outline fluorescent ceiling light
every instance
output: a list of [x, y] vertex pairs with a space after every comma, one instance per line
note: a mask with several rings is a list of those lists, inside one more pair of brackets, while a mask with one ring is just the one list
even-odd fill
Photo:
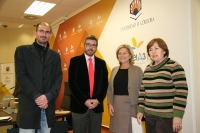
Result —
[[31, 5], [24, 13], [26, 14], [30, 14], [34, 15], [43, 16], [45, 14], [55, 6], [57, 4], [44, 2], [39, 1], [35, 0], [37, 1], [34, 1]]

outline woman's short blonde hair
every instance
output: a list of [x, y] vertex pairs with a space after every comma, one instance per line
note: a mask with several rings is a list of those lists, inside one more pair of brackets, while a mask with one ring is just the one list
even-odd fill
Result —
[[[132, 64], [134, 64], [134, 53], [130, 45], [126, 44], [123, 44], [119, 46], [116, 51], [116, 56], [118, 60], [118, 54], [120, 49], [122, 48], [126, 48], [128, 52], [131, 56], [130, 60], [129, 58], [129, 63]], [[121, 64], [121, 62], [118, 63]]]

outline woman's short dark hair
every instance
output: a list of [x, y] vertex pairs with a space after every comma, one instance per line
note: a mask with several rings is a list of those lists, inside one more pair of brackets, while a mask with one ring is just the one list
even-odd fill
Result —
[[169, 50], [167, 45], [163, 39], [159, 38], [155, 38], [153, 39], [148, 43], [147, 48], [147, 52], [150, 57], [149, 53], [149, 49], [153, 46], [156, 41], [158, 45], [158, 46], [165, 51], [165, 52], [164, 56], [167, 57], [169, 56]]

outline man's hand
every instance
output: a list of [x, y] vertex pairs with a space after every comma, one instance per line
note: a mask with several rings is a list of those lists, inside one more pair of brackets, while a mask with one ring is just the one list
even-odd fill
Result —
[[85, 105], [90, 109], [94, 109], [97, 105], [98, 107], [99, 101], [96, 99], [89, 99], [87, 101], [86, 99]]
[[42, 95], [40, 96], [36, 99], [35, 100], [36, 105], [37, 104], [39, 108], [44, 109], [46, 109], [48, 106], [48, 101], [45, 95]]
[[93, 106], [92, 110], [93, 109], [98, 106], [99, 102], [97, 99], [91, 99], [91, 104], [93, 105], [92, 108]]

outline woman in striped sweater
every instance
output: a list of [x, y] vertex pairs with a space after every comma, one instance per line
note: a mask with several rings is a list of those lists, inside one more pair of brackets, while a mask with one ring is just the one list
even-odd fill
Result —
[[163, 40], [159, 38], [155, 38], [150, 41], [147, 46], [147, 52], [152, 61], [145, 69], [141, 87], [139, 92], [139, 96], [138, 100], [139, 100], [137, 111], [138, 111], [137, 117], [139, 125], [143, 116], [145, 116], [146, 122], [146, 127], [147, 133], [176, 133], [182, 129], [182, 120], [184, 113], [186, 105], [188, 90], [185, 74], [184, 70], [180, 64], [168, 58], [169, 54], [168, 48], [166, 44]]

